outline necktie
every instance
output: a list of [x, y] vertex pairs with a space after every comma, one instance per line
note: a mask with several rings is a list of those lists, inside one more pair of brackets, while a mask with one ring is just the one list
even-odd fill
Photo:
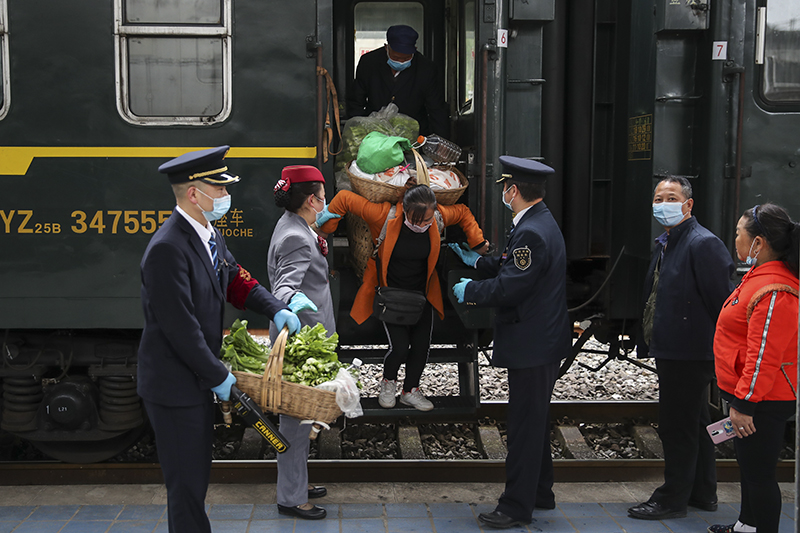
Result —
[[510, 238], [513, 234], [515, 230], [516, 226], [513, 222], [507, 233], [507, 238]]
[[219, 260], [217, 252], [217, 248], [215, 240], [213, 234], [208, 242], [211, 254], [213, 267], [219, 281]]
[[323, 256], [327, 256], [328, 254], [328, 246], [327, 241], [320, 236], [318, 234], [317, 238], [320, 249]]

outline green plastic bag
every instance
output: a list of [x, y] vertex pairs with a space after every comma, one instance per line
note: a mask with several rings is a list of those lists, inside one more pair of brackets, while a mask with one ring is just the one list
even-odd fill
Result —
[[411, 149], [411, 144], [408, 139], [401, 137], [388, 136], [379, 132], [374, 131], [364, 137], [359, 148], [357, 158], [357, 165], [363, 171], [370, 174], [375, 174], [386, 170], [402, 163], [404, 159], [403, 152]]

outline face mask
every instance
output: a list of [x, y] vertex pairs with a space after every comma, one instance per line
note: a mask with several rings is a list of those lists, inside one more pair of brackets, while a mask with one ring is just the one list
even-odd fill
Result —
[[751, 257], [750, 253], [752, 252], [753, 247], [755, 243], [755, 241], [753, 241], [747, 256], [745, 259], [745, 264], [749, 266], [753, 266], [755, 265], [757, 261], [757, 257], [760, 252], [760, 250], [756, 252], [756, 254], [755, 255]]
[[391, 68], [397, 72], [400, 72], [410, 67], [412, 59], [410, 59], [404, 62], [399, 62], [388, 58], [387, 63]]
[[[503, 204], [510, 210], [513, 212], [513, 210], [512, 206], [510, 202], [506, 202], [505, 197], [506, 193], [511, 189], [509, 188], [503, 192], [502, 197]], [[513, 202], [514, 197], [512, 197], [511, 202]]]
[[217, 220], [224, 216], [229, 210], [231, 203], [231, 195], [229, 194], [220, 198], [212, 198], [198, 188], [196, 190], [213, 201], [213, 207], [211, 212], [202, 210], [205, 217], [209, 222]]
[[411, 223], [407, 217], [404, 222], [407, 227], [416, 233], [424, 233], [431, 227], [432, 223], [429, 223], [424, 226], [419, 226]]
[[320, 199], [318, 196], [317, 198], [314, 194], [314, 197], [323, 202], [323, 208], [319, 211], [314, 210], [316, 214], [315, 217], [315, 222], [319, 228], [322, 224], [320, 224], [320, 220], [323, 216], [325, 212], [326, 206], [326, 200], [324, 199]]
[[653, 209], [653, 216], [662, 226], [669, 227], [674, 226], [680, 222], [684, 217], [682, 210], [682, 206], [687, 202], [680, 203], [674, 202], [662, 202], [660, 203], [654, 203], [652, 207]]

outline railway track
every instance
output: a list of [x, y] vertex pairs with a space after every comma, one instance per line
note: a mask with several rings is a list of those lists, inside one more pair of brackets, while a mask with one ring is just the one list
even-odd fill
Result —
[[[324, 437], [318, 444], [318, 458], [309, 461], [309, 478], [318, 483], [347, 482], [500, 482], [504, 480], [504, 448], [498, 430], [505, 418], [505, 402], [489, 402], [481, 405], [476, 418], [446, 421], [474, 426], [484, 459], [428, 459], [422, 454], [409, 452], [419, 440], [418, 427], [411, 416], [396, 423], [401, 459], [341, 459], [339, 431], [323, 432]], [[619, 423], [626, 420], [628, 426], [644, 428], [637, 440], [637, 445], [647, 447], [647, 437], [658, 440], [653, 429], [644, 422], [657, 419], [657, 402], [553, 402], [551, 412], [554, 423], [554, 434], [563, 448], [563, 458], [554, 459], [556, 482], [595, 482], [658, 481], [663, 479], [663, 459], [656, 457], [636, 459], [606, 459], [595, 456], [587, 440], [576, 436], [588, 424]], [[78, 464], [40, 461], [36, 462], [0, 462], [0, 485], [50, 484], [57, 485], [90, 484], [147, 484], [164, 482], [157, 462]], [[212, 483], [272, 483], [276, 481], [277, 469], [275, 460], [233, 460], [214, 460], [212, 468]], [[738, 481], [739, 475], [736, 459], [717, 459], [718, 481]], [[785, 460], [778, 464], [779, 481], [792, 481], [794, 477], [794, 460]], [[365, 417], [359, 424], [385, 424], [387, 419], [380, 417]], [[424, 424], [443, 422], [425, 415]], [[646, 455], [657, 455], [657, 449], [647, 451]], [[402, 442], [404, 438], [411, 438], [411, 444]], [[495, 438], [493, 445], [487, 441]]]

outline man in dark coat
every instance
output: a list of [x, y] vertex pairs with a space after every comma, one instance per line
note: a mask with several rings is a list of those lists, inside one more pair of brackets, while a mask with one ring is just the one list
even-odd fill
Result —
[[571, 333], [566, 300], [566, 254], [564, 241], [560, 229], [543, 201], [546, 178], [554, 169], [537, 162], [510, 156], [501, 156], [504, 173], [499, 181], [504, 184], [503, 203], [515, 213], [505, 252], [499, 257], [483, 257], [455, 245], [450, 245], [466, 264], [475, 267], [484, 279], [480, 282], [464, 278], [452, 288], [460, 304], [496, 307], [492, 365], [507, 368], [509, 389], [507, 437], [506, 484], [495, 511], [478, 515], [485, 526], [504, 529], [530, 523], [534, 507], [551, 509], [556, 506], [552, 488], [554, 476], [550, 447], [550, 399], [561, 361], [568, 355], [571, 345]]
[[653, 215], [666, 231], [657, 238], [644, 287], [645, 298], [642, 325], [637, 344], [637, 356], [655, 358], [659, 381], [659, 434], [663, 444], [665, 461], [664, 484], [656, 489], [649, 500], [630, 508], [629, 515], [637, 519], [658, 520], [687, 516], [687, 505], [709, 511], [717, 510], [716, 478], [714, 446], [705, 428], [711, 421], [708, 406], [708, 388], [714, 378], [713, 341], [716, 321], [723, 304], [733, 289], [730, 279], [734, 269], [732, 258], [722, 241], [701, 225], [691, 214], [693, 203], [691, 183], [684, 177], [667, 177], [658, 183], [654, 192]]
[[155, 433], [159, 459], [167, 488], [169, 532], [203, 533], [211, 531], [204, 504], [211, 468], [214, 412], [213, 392], [222, 400], [228, 400], [235, 378], [219, 359], [223, 328], [223, 313], [226, 300], [239, 309], [247, 308], [268, 316], [281, 328], [285, 325], [295, 332], [300, 329], [299, 319], [236, 263], [220, 233], [210, 222], [223, 216], [231, 203], [225, 185], [238, 182], [239, 178], [228, 173], [223, 159], [229, 146], [187, 153], [160, 166], [158, 170], [168, 174], [178, 204], [170, 217], [152, 237], [141, 262], [141, 297], [145, 320], [138, 356], [138, 393], [142, 398]]
[[347, 115], [351, 117], [368, 115], [393, 102], [397, 105], [399, 112], [410, 116], [418, 121], [421, 135], [437, 134], [445, 138], [450, 137], [449, 109], [444, 99], [444, 92], [441, 74], [431, 61], [416, 50], [417, 32], [408, 25], [396, 25], [387, 29], [387, 44], [362, 56], [359, 61], [354, 82], [347, 98]]

